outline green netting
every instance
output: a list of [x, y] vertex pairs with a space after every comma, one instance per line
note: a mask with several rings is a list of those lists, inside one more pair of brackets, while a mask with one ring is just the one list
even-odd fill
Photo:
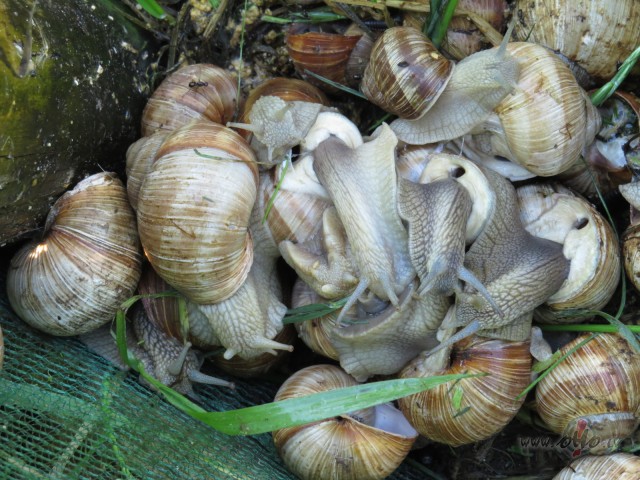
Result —
[[[22, 322], [10, 311], [3, 293], [0, 299], [0, 325], [4, 333], [6, 347], [4, 368], [0, 373], [0, 478], [17, 479], [127, 479], [268, 479], [273, 480], [295, 478], [288, 472], [276, 453], [269, 434], [246, 437], [226, 436], [180, 412], [155, 393], [139, 384], [134, 375], [123, 372], [91, 352], [75, 338], [55, 338], [37, 332]], [[227, 410], [271, 401], [279, 385], [267, 382], [236, 380], [236, 391], [208, 386], [197, 386], [196, 390], [208, 410]], [[391, 478], [399, 480], [422, 479], [425, 475], [404, 464]]]

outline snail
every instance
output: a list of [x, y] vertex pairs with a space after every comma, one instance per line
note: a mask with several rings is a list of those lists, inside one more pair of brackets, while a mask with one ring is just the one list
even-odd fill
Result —
[[506, 45], [506, 51], [519, 67], [520, 73], [515, 90], [498, 103], [477, 129], [455, 142], [462, 150], [463, 154], [475, 160], [503, 158], [520, 165], [533, 174], [541, 176], [557, 175], [571, 168], [579, 159], [583, 151], [593, 140], [600, 127], [600, 115], [567, 66], [553, 53], [538, 45], [524, 42], [517, 42]]
[[325, 31], [309, 31], [312, 26], [300, 23], [291, 25], [288, 29], [286, 35], [286, 47], [297, 73], [304, 79], [330, 93], [335, 93], [339, 91], [337, 88], [333, 87], [309, 74], [308, 71], [334, 82], [341, 84], [357, 85], [363, 67], [368, 59], [367, 52], [371, 49], [372, 41], [363, 31], [352, 26], [343, 33], [333, 33]]
[[111, 320], [122, 302], [132, 295], [140, 277], [142, 259], [134, 214], [129, 204], [124, 186], [114, 173], [102, 172], [84, 179], [57, 200], [50, 211], [46, 221], [42, 240], [28, 243], [15, 254], [8, 269], [7, 293], [10, 304], [19, 317], [35, 328], [53, 335], [66, 336], [82, 334], [97, 328]]
[[[497, 313], [501, 314], [500, 309], [485, 288], [473, 274], [463, 266], [466, 225], [472, 210], [472, 201], [466, 189], [452, 178], [425, 184], [413, 183], [402, 178], [399, 182], [398, 209], [401, 217], [408, 223], [409, 241], [409, 249], [412, 263], [421, 282], [418, 295], [422, 296], [432, 289], [438, 294], [447, 296], [461, 290], [457, 279], [465, 281], [483, 295]], [[465, 173], [462, 169], [452, 173], [453, 175]]]
[[355, 148], [351, 148], [341, 140], [332, 136], [320, 143], [314, 151], [314, 169], [320, 182], [329, 193], [344, 227], [359, 274], [359, 283], [345, 305], [343, 312], [347, 311], [367, 289], [383, 300], [388, 300], [395, 305], [399, 304], [398, 296], [414, 278], [414, 271], [409, 259], [407, 244], [407, 234], [396, 209], [396, 190], [395, 155], [396, 137], [387, 125], [383, 124], [375, 131], [370, 140]]
[[314, 123], [318, 115], [323, 109], [322, 104], [302, 101], [287, 101], [275, 96], [270, 95], [261, 97], [253, 104], [249, 113], [249, 123], [227, 122], [227, 126], [250, 131], [258, 141], [258, 145], [254, 144], [261, 162], [271, 166], [281, 161], [287, 151], [301, 142]]
[[227, 71], [220, 67], [209, 64], [194, 64], [182, 67], [164, 79], [148, 100], [142, 115], [142, 136], [148, 136], [159, 130], [170, 131], [198, 119], [203, 119], [222, 124], [232, 119], [236, 108], [237, 100], [237, 88], [236, 83]]
[[[600, 334], [567, 357], [540, 381], [536, 389], [536, 408], [540, 416], [551, 430], [568, 438], [581, 440], [582, 453], [600, 454], [614, 452], [621, 442], [635, 431], [640, 421], [638, 414], [640, 407], [640, 355], [618, 334]], [[589, 336], [583, 335], [563, 346], [560, 352], [566, 354]]]
[[558, 290], [541, 306], [536, 309], [536, 319], [542, 322], [575, 322], [583, 318], [589, 318], [591, 314], [576, 315], [577, 310], [595, 311], [603, 308], [614, 295], [620, 279], [620, 250], [615, 232], [606, 219], [588, 202], [559, 184], [539, 183], [520, 187], [516, 190], [522, 223], [531, 234], [563, 244], [563, 255], [570, 260], [570, 270], [567, 278]]
[[422, 174], [424, 179], [432, 181], [448, 177], [453, 174], [468, 190], [472, 196], [477, 213], [467, 223], [468, 237], [473, 240], [465, 255], [464, 266], [476, 276], [500, 309], [498, 313], [480, 292], [474, 293], [475, 288], [466, 283], [461, 293], [456, 293], [455, 314], [445, 328], [465, 327], [440, 345], [438, 349], [448, 346], [476, 332], [486, 335], [513, 340], [524, 340], [530, 337], [530, 313], [558, 290], [568, 274], [569, 264], [563, 255], [561, 245], [551, 241], [534, 237], [525, 230], [519, 218], [515, 189], [510, 182], [496, 173], [478, 166], [463, 157], [445, 154], [437, 154], [429, 161]]
[[425, 377], [438, 374], [473, 373], [487, 373], [487, 376], [462, 379], [455, 386], [443, 385], [398, 400], [399, 407], [417, 431], [432, 440], [454, 446], [480, 441], [497, 433], [515, 416], [525, 399], [517, 397], [530, 382], [531, 360], [528, 341], [517, 342], [473, 336], [456, 343], [451, 349], [447, 348], [434, 355], [420, 354], [400, 372], [400, 378]]
[[337, 352], [341, 367], [358, 381], [363, 381], [374, 375], [384, 375], [395, 374], [410, 360], [422, 351], [432, 348], [437, 345], [436, 333], [450, 306], [450, 298], [432, 292], [422, 296], [415, 296], [415, 286], [412, 282], [399, 297], [398, 305], [391, 305], [371, 295], [361, 297], [355, 307], [355, 315], [350, 311], [343, 314], [343, 324], [335, 327], [328, 333], [331, 343]]
[[[385, 404], [368, 409], [353, 412], [310, 424], [281, 429], [273, 432], [273, 438], [276, 449], [289, 469], [301, 479], [333, 479], [337, 480], [378, 479], [386, 478], [397, 468], [408, 453], [417, 436], [417, 432], [413, 429], [399, 411], [390, 404]], [[315, 365], [298, 371], [284, 382], [276, 394], [275, 402], [329, 390], [358, 385], [353, 379], [337, 367], [329, 365]]]
[[520, 73], [520, 66], [506, 48], [514, 24], [512, 22], [505, 36], [503, 42], [499, 47], [478, 52], [460, 61], [455, 67], [450, 80], [433, 106], [417, 120], [397, 119], [390, 125], [400, 140], [410, 144], [423, 144], [454, 139], [464, 135], [482, 123], [500, 102], [515, 89]]
[[137, 210], [138, 197], [140, 188], [154, 161], [158, 150], [167, 137], [168, 132], [162, 130], [148, 136], [142, 137], [128, 147], [126, 154], [126, 163], [127, 193], [132, 209]]
[[573, 461], [556, 475], [552, 480], [598, 480], [606, 478], [621, 480], [634, 480], [638, 478], [638, 472], [640, 472], [640, 457], [627, 453], [617, 453], [609, 455], [597, 456], [592, 455], [584, 456]]
[[[142, 362], [145, 372], [160, 382], [196, 400], [199, 398], [193, 390], [193, 383], [198, 383], [222, 386], [233, 388], [234, 383], [204, 374], [199, 371], [203, 361], [191, 348], [191, 343], [182, 344], [177, 340], [164, 333], [151, 322], [142, 308], [133, 308], [132, 321], [133, 330], [127, 337], [127, 348], [136, 358]], [[80, 336], [80, 340], [91, 350], [122, 368], [126, 368], [121, 359], [109, 324], [98, 329]], [[147, 384], [141, 376], [140, 383]]]
[[228, 298], [241, 287], [249, 272], [253, 259], [252, 241], [248, 229], [250, 216], [257, 194], [258, 173], [254, 153], [244, 139], [231, 129], [200, 119], [174, 130], [161, 146], [139, 192], [137, 215], [140, 238], [146, 255], [156, 272], [168, 283], [191, 300], [200, 303], [216, 303]]

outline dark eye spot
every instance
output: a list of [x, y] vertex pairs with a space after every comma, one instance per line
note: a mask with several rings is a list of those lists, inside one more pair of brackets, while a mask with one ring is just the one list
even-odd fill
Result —
[[464, 168], [462, 167], [457, 167], [450, 171], [450, 174], [451, 178], [459, 178], [465, 174], [466, 172]]
[[574, 227], [576, 230], [580, 230], [587, 226], [589, 222], [590, 221], [586, 218], [580, 218], [575, 222]]
[[398, 63], [397, 66], [401, 68], [404, 68], [409, 66], [409, 62], [405, 61], [402, 61]]

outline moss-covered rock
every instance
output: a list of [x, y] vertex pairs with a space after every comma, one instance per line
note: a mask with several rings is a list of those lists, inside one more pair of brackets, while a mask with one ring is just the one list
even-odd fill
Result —
[[124, 171], [125, 148], [139, 136], [139, 118], [148, 93], [145, 73], [152, 59], [150, 36], [128, 20], [125, 7], [116, 0], [69, 0], [64, 2], [44, 0], [0, 0], [0, 246], [32, 233], [36, 234], [54, 200], [84, 175], [104, 170]]

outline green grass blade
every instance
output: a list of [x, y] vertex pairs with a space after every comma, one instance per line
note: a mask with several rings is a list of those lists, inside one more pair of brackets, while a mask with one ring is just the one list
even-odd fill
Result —
[[443, 41], [452, 18], [458, 3], [458, 0], [449, 0], [446, 4], [442, 13], [430, 37], [436, 48], [439, 48]]
[[588, 337], [580, 342], [572, 348], [566, 353], [558, 358], [548, 369], [543, 372], [520, 393], [515, 399], [519, 399], [526, 395], [530, 391], [544, 378], [558, 365], [568, 357], [576, 351], [581, 348], [589, 342], [598, 335], [598, 333], [594, 333]]
[[143, 10], [155, 18], [163, 20], [167, 20], [172, 24], [175, 20], [171, 16], [167, 14], [161, 6], [154, 0], [136, 0]]
[[347, 301], [349, 297], [344, 298], [330, 303], [323, 303], [311, 304], [289, 309], [286, 314], [283, 320], [283, 324], [297, 323], [315, 319], [328, 315], [343, 307]]
[[198, 419], [222, 432], [232, 435], [249, 435], [263, 433], [287, 427], [318, 421], [390, 401], [428, 389], [457, 379], [478, 376], [459, 374], [457, 375], [447, 375], [424, 378], [413, 378], [383, 381], [327, 391], [306, 396], [224, 412], [211, 412], [193, 415]]
[[[185, 413], [222, 432], [231, 435], [250, 435], [264, 433], [283, 428], [317, 421], [387, 402], [431, 388], [448, 382], [482, 375], [463, 374], [381, 381], [323, 392], [307, 396], [222, 412], [208, 412], [174, 390], [159, 382], [145, 371], [142, 363], [127, 350], [125, 309], [120, 309], [116, 315], [116, 330], [117, 344], [122, 360], [152, 385], [173, 405]], [[125, 302], [131, 306], [134, 302]]]
[[315, 78], [334, 87], [347, 93], [349, 93], [360, 98], [367, 100], [366, 96], [360, 92], [354, 89], [348, 87], [339, 83], [333, 81], [327, 78], [317, 74], [305, 68], [304, 73], [310, 75]]
[[265, 212], [262, 219], [263, 225], [266, 221], [275, 201], [276, 196], [280, 190], [289, 166], [291, 163], [291, 157], [289, 153], [289, 157], [284, 161], [284, 166], [281, 173], [280, 177], [269, 199], [265, 208]]
[[612, 79], [594, 93], [591, 97], [591, 101], [595, 106], [599, 106], [612, 95], [626, 78], [633, 68], [635, 64], [640, 57], [640, 46], [638, 46], [623, 63]]

